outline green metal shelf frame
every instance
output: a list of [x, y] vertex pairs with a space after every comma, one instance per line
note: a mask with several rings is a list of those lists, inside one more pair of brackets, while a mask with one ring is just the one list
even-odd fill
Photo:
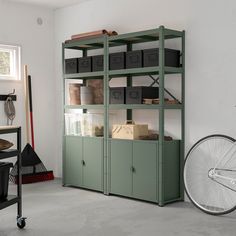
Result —
[[[112, 78], [124, 76], [135, 76], [152, 75], [158, 75], [160, 72], [160, 67], [144, 67], [142, 68], [137, 68], [118, 70], [110, 70], [109, 73], [109, 77]], [[182, 73], [182, 68], [168, 67], [164, 67], [164, 70], [166, 74], [178, 74]]]
[[104, 72], [102, 71], [98, 71], [100, 72], [92, 72], [82, 73], [68, 74], [64, 74], [64, 79], [82, 79], [80, 78], [85, 79], [95, 79], [93, 78], [97, 79], [99, 78], [103, 79], [104, 75]]
[[[62, 44], [63, 84], [63, 102], [64, 106], [63, 115], [63, 120], [66, 109], [81, 109], [85, 110], [90, 109], [104, 109], [104, 194], [109, 194], [110, 190], [110, 161], [108, 144], [110, 139], [109, 134], [109, 110], [122, 109], [127, 109], [127, 118], [132, 120], [132, 109], [155, 109], [159, 111], [159, 138], [158, 142], [159, 148], [158, 167], [159, 165], [158, 176], [158, 186], [157, 194], [159, 199], [158, 204], [162, 207], [166, 202], [164, 198], [163, 168], [164, 146], [164, 132], [165, 110], [172, 109], [181, 111], [181, 117], [180, 168], [180, 198], [177, 199], [183, 201], [184, 197], [182, 173], [183, 169], [185, 140], [185, 56], [185, 31], [179, 31], [165, 28], [163, 25], [155, 29], [113, 36], [104, 35], [99, 37], [92, 37], [88, 39], [80, 40]], [[127, 86], [132, 86], [133, 76], [154, 75], [159, 75], [159, 92], [160, 104], [154, 105], [137, 104], [139, 105], [131, 104], [119, 105], [109, 104], [109, 80], [118, 77], [127, 77]], [[134, 44], [149, 42], [152, 41], [159, 41], [159, 67], [153, 67], [117, 70], [109, 70], [109, 48], [119, 46], [127, 46], [127, 51], [131, 51]], [[65, 79], [84, 79], [97, 78], [104, 80], [104, 105], [99, 105], [71, 106], [65, 105]], [[104, 49], [104, 70], [100, 72], [96, 72], [72, 74], [65, 74], [65, 66], [64, 62], [66, 49], [82, 50], [83, 56], [87, 55], [88, 50], [100, 49]], [[181, 98], [182, 96], [181, 104], [169, 105], [171, 104], [165, 104], [164, 98], [165, 76], [169, 74], [181, 74]], [[182, 67], [178, 68], [164, 66], [165, 57], [164, 56], [165, 40], [176, 38], [181, 38], [182, 62]], [[65, 143], [63, 140], [63, 152], [65, 155]], [[63, 137], [65, 132], [65, 126], [63, 129]], [[63, 164], [65, 164], [65, 160], [63, 158]], [[63, 176], [65, 175], [63, 167]]]
[[98, 109], [100, 110], [105, 109], [105, 106], [101, 104], [102, 105], [97, 104], [99, 105], [66, 105], [63, 107], [67, 110], [72, 109], [84, 109], [88, 110], [89, 109], [95, 109], [93, 110]]
[[[157, 110], [162, 108], [162, 106], [158, 104], [153, 104], [149, 105], [143, 104], [123, 104], [125, 105], [119, 104], [110, 104], [109, 107], [110, 110], [121, 110], [128, 109], [132, 110], [133, 109], [141, 109], [139, 110], [146, 109], [155, 109]], [[175, 105], [168, 104], [164, 104], [164, 109], [177, 109], [181, 110], [182, 108], [182, 104], [173, 104]]]

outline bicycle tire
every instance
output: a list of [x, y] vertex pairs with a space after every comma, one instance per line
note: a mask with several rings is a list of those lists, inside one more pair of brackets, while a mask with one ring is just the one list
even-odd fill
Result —
[[[190, 159], [191, 155], [197, 147], [198, 147], [206, 141], [212, 139], [216, 139], [216, 138], [220, 139], [224, 139], [227, 140], [226, 142], [232, 143], [235, 142], [235, 139], [226, 135], [218, 134], [214, 134], [212, 135], [211, 135], [204, 137], [195, 143], [188, 152], [185, 159], [184, 163], [183, 174], [184, 185], [184, 189], [188, 197], [195, 207], [208, 214], [213, 215], [220, 215], [227, 214], [235, 210], [236, 208], [236, 201], [234, 205], [234, 206], [231, 207], [227, 209], [225, 209], [221, 211], [213, 211], [206, 208], [201, 205], [197, 200], [193, 198], [192, 194], [189, 190], [188, 185], [186, 178], [186, 168], [187, 164]], [[235, 200], [236, 198], [236, 193], [235, 195]]]

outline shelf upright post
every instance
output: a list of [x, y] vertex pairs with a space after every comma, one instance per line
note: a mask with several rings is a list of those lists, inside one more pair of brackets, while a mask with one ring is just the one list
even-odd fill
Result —
[[180, 199], [183, 200], [184, 200], [184, 193], [183, 174], [183, 170], [185, 151], [185, 31], [183, 31], [181, 41], [182, 39], [182, 67], [181, 80], [182, 86], [181, 90], [182, 100], [181, 119], [181, 139], [180, 156]]
[[104, 96], [104, 158], [103, 163], [104, 169], [103, 173], [104, 173], [103, 181], [104, 189], [104, 194], [108, 195], [110, 191], [110, 165], [109, 146], [109, 112], [108, 108], [109, 100], [109, 77], [108, 73], [109, 67], [109, 46], [108, 37], [104, 35], [104, 76], [103, 80]]
[[62, 138], [63, 136], [62, 143], [62, 152], [63, 156], [62, 163], [63, 166], [62, 171], [62, 185], [65, 186], [65, 163], [66, 165], [65, 156], [65, 137], [64, 139], [65, 131], [65, 81], [64, 77], [65, 73], [65, 47], [63, 42], [62, 45], [62, 72], [63, 76], [62, 85], [63, 94], [62, 98], [63, 100], [61, 104], [63, 104], [62, 121], [63, 122], [62, 129]]
[[159, 118], [159, 142], [158, 140], [159, 146], [158, 167], [158, 200], [159, 206], [163, 206], [164, 204], [164, 191], [163, 170], [163, 166], [164, 146], [164, 75], [165, 71], [164, 70], [164, 60], [165, 62], [164, 53], [164, 26], [160, 26], [159, 29], [159, 76], [160, 80], [159, 85], [159, 97], [160, 101]]
[[[87, 49], [83, 49], [82, 52], [82, 57], [87, 57]], [[87, 80], [83, 79], [83, 86], [86, 86], [86, 81]], [[87, 109], [83, 109], [83, 113], [87, 113]]]
[[[128, 109], [126, 112], [127, 121], [128, 120], [132, 120], [132, 110]], [[130, 75], [128, 76], [127, 77], [127, 86], [132, 86], [132, 76]], [[132, 45], [133, 44], [129, 43], [127, 45], [127, 51], [132, 51]]]
[[17, 194], [19, 198], [17, 210], [18, 213], [17, 217], [18, 219], [22, 217], [22, 181], [21, 164], [22, 166], [21, 159], [21, 128], [20, 126], [17, 130], [17, 151], [18, 149], [17, 161], [18, 165], [17, 166], [17, 174], [18, 172], [17, 181]]

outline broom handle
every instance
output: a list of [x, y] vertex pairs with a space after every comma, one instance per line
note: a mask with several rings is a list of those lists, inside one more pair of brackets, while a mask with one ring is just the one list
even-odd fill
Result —
[[31, 81], [31, 77], [32, 76], [28, 75], [28, 79], [29, 95], [29, 100], [30, 116], [31, 131], [32, 147], [34, 151], [35, 148], [34, 137], [34, 133], [33, 118], [33, 113], [32, 98], [32, 92]]
[[30, 139], [29, 122], [29, 107], [28, 90], [28, 70], [27, 65], [24, 65], [24, 89], [25, 97], [24, 95], [25, 99], [25, 105], [26, 121], [26, 133], [27, 143], [30, 143]]

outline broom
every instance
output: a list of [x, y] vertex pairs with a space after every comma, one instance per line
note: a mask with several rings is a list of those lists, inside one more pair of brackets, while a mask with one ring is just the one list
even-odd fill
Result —
[[[33, 117], [32, 94], [31, 81], [31, 77], [27, 72], [27, 66], [24, 66], [25, 88], [25, 94], [26, 116], [26, 124], [27, 142], [28, 142], [23, 150], [22, 155], [22, 184], [32, 183], [45, 181], [54, 179], [53, 171], [48, 171], [38, 156], [35, 151], [34, 134]], [[11, 181], [15, 183], [17, 183], [17, 163], [16, 163], [11, 171], [10, 176]], [[32, 147], [29, 143], [29, 114], [30, 116], [30, 124]]]

